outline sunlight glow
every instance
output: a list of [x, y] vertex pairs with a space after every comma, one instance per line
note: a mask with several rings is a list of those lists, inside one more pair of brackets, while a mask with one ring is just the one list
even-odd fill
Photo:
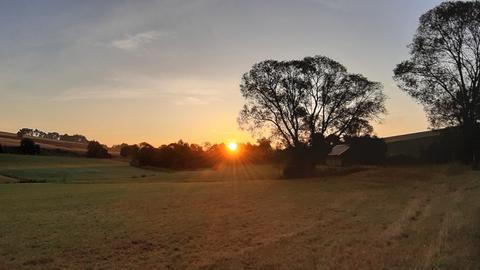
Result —
[[238, 147], [237, 143], [235, 142], [231, 142], [229, 143], [228, 143], [227, 147], [229, 151], [233, 152], [237, 151]]

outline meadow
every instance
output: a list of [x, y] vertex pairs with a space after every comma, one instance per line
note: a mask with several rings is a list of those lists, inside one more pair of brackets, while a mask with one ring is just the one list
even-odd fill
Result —
[[480, 269], [480, 174], [458, 165], [403, 167], [370, 167], [327, 176], [308, 179], [282, 179], [280, 169], [274, 166], [237, 163], [226, 164], [218, 169], [175, 173], [134, 168], [120, 161], [60, 157], [34, 157], [0, 154], [0, 199], [0, 269]]
[[[32, 140], [41, 147], [41, 149], [66, 151], [77, 154], [84, 154], [86, 151], [87, 144], [83, 143], [53, 140], [49, 139], [34, 137], [24, 136], [24, 138], [28, 138]], [[16, 133], [13, 133], [0, 131], [0, 145], [11, 147], [16, 147], [20, 145], [21, 138], [18, 137]], [[113, 155], [119, 155], [116, 152], [112, 152]]]

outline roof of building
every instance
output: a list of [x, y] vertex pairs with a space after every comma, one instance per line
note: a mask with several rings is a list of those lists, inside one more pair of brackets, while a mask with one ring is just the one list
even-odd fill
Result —
[[334, 146], [329, 154], [329, 156], [339, 156], [346, 152], [348, 149], [349, 151], [350, 146], [345, 144], [340, 144], [342, 145], [338, 145]]
[[436, 130], [432, 131], [427, 131], [414, 133], [401, 135], [389, 137], [384, 138], [385, 142], [388, 143], [396, 142], [401, 141], [405, 141], [418, 139], [432, 137], [438, 136], [440, 135], [440, 131]]

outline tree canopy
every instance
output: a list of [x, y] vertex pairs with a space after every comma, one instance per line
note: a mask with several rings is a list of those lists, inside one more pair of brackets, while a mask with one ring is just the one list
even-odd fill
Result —
[[17, 136], [19, 137], [23, 137], [25, 136], [30, 137], [34, 137], [47, 139], [63, 141], [74, 142], [84, 143], [88, 143], [88, 139], [85, 136], [76, 134], [75, 135], [71, 135], [67, 134], [61, 135], [57, 132], [45, 132], [41, 130], [28, 128], [22, 128], [17, 132]]
[[110, 158], [111, 156], [106, 148], [98, 142], [96, 141], [90, 141], [87, 146], [87, 151], [86, 155], [87, 157], [96, 158]]
[[377, 82], [372, 82], [362, 75], [348, 73], [346, 68], [339, 63], [325, 56], [305, 57], [303, 60], [284, 61], [268, 60], [255, 64], [249, 72], [243, 75], [240, 87], [242, 95], [247, 100], [238, 119], [240, 126], [256, 135], [263, 135], [266, 131], [274, 138], [279, 140], [287, 147], [297, 147], [310, 143], [315, 134], [324, 137], [331, 135], [337, 136], [367, 134], [373, 130], [370, 121], [377, 120], [378, 116], [386, 112], [384, 104], [385, 98], [382, 85]]
[[480, 2], [445, 2], [424, 14], [420, 19], [420, 24], [410, 47], [411, 58], [399, 64], [394, 71], [396, 80], [401, 88], [424, 105], [430, 121], [433, 126], [438, 127], [461, 124], [478, 120], [480, 101], [479, 97], [480, 71]]
[[418, 29], [410, 46], [410, 59], [399, 64], [394, 71], [394, 78], [401, 88], [423, 105], [432, 126], [438, 128], [458, 125], [463, 127], [467, 149], [471, 152], [473, 148], [474, 132], [478, 127], [480, 112], [480, 2], [474, 1], [469, 2], [461, 1], [454, 2], [444, 2], [421, 16]]

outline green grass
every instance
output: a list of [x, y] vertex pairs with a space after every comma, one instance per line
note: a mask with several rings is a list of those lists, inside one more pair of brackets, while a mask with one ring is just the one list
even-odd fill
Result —
[[[156, 175], [145, 178], [122, 178], [110, 177], [115, 164], [129, 175], [136, 175], [138, 170], [116, 162], [81, 159], [30, 157], [0, 156], [0, 169], [20, 172], [38, 169], [49, 169], [53, 172], [67, 169], [98, 168], [96, 175], [79, 170], [77, 178], [88, 179], [88, 185], [79, 182], [31, 184], [0, 184], [0, 269], [480, 269], [480, 175], [457, 166], [371, 168], [346, 174], [301, 180], [285, 180], [278, 178], [279, 171], [276, 167], [239, 164], [223, 166], [216, 171], [169, 173], [146, 171]], [[24, 163], [9, 162], [10, 158]]]
[[88, 182], [125, 181], [139, 178], [156, 177], [158, 173], [129, 166], [129, 163], [107, 160], [103, 160], [83, 158], [47, 156], [29, 156], [0, 154], [0, 175], [14, 179], [21, 182], [55, 182], [59, 183], [70, 182]]
[[[226, 179], [234, 180], [239, 179], [249, 180], [270, 179], [276, 179], [280, 177], [280, 173], [277, 168], [268, 165], [260, 166], [247, 166], [244, 164], [236, 164], [239, 166], [221, 166], [216, 170], [209, 170], [209, 169], [194, 171], [174, 172], [167, 172], [160, 170], [149, 170], [133, 167], [125, 162], [102, 159], [95, 159], [72, 157], [18, 155], [0, 154], [0, 180], [7, 178], [14, 182], [59, 183], [87, 183], [120, 182], [171, 181], [181, 181], [185, 182], [196, 181], [223, 181]], [[237, 170], [236, 167], [241, 167], [243, 170]]]

